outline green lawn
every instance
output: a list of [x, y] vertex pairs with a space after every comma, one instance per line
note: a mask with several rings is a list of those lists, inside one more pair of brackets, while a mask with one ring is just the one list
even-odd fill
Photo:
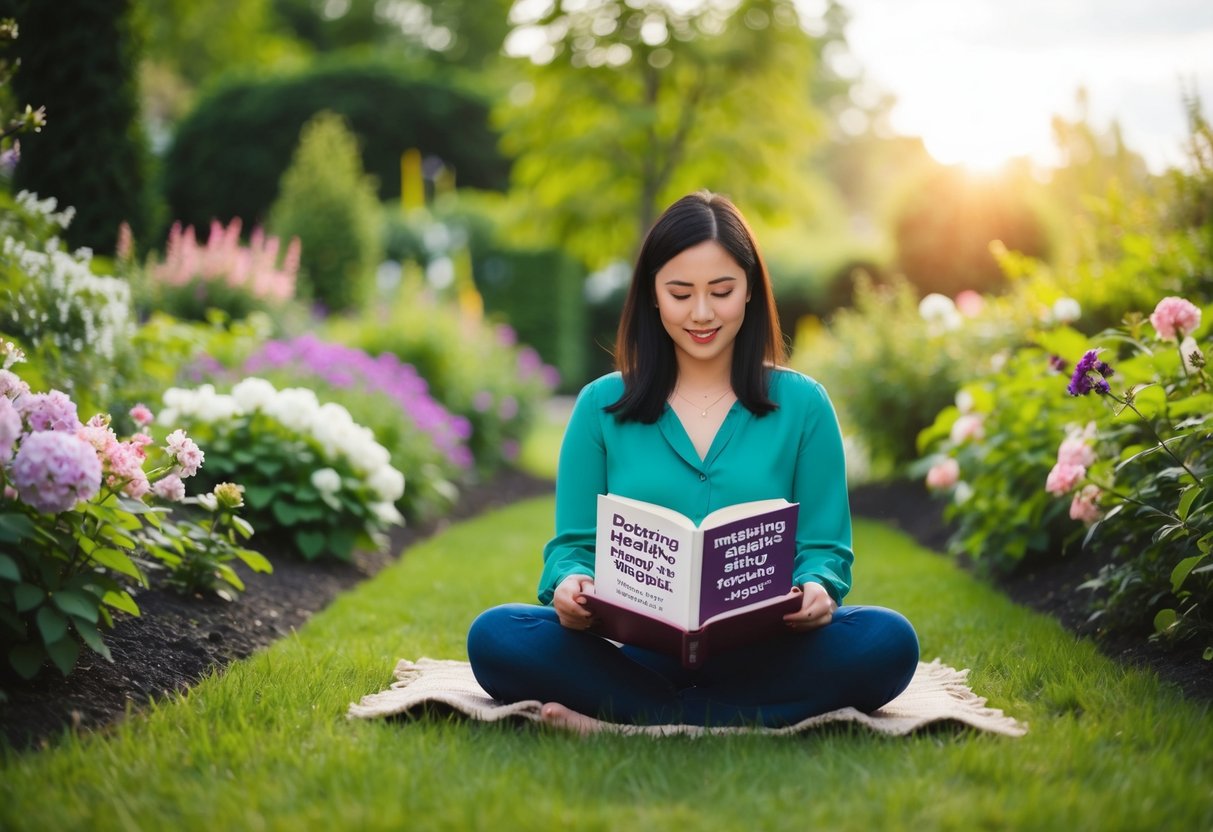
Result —
[[846, 727], [794, 738], [726, 737], [650, 739], [603, 736], [584, 739], [535, 728], [434, 720], [402, 723], [346, 721], [347, 703], [386, 685], [397, 657], [464, 657], [463, 634], [477, 611], [494, 603], [530, 599], [552, 512], [551, 497], [536, 499], [453, 527], [409, 551], [401, 562], [343, 597], [294, 636], [200, 684], [187, 696], [135, 716], [105, 735], [68, 739], [50, 751], [5, 756], [0, 787], [0, 829], [450, 829], [707, 830], [760, 829], [1185, 829], [1213, 829], [1213, 719], [1207, 707], [1187, 702], [1144, 672], [1124, 670], [1040, 615], [1027, 611], [899, 534], [869, 522], [857, 524], [856, 602], [886, 604], [903, 610], [919, 628], [925, 656], [972, 669], [971, 682], [994, 705], [1031, 724], [1029, 735], [1015, 740], [951, 727], [897, 740]]

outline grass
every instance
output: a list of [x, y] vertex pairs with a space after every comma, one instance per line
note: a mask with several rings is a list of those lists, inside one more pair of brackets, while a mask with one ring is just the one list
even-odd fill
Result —
[[886, 604], [904, 611], [920, 630], [924, 656], [971, 669], [975, 690], [1032, 727], [1026, 738], [1012, 739], [948, 727], [897, 740], [846, 727], [793, 738], [728, 737], [647, 739], [614, 737], [580, 739], [532, 727], [485, 725], [435, 718], [402, 723], [346, 721], [348, 702], [387, 685], [397, 657], [464, 657], [463, 634], [477, 611], [495, 603], [532, 597], [541, 546], [551, 528], [551, 497], [529, 501], [454, 527], [416, 547], [399, 563], [340, 599], [298, 633], [197, 686], [194, 691], [128, 719], [107, 734], [67, 738], [46, 752], [4, 755], [0, 777], [0, 829], [325, 829], [496, 830], [576, 827], [579, 831], [627, 829], [1209, 829], [1213, 822], [1213, 726], [1208, 707], [1186, 701], [1147, 673], [1119, 667], [1045, 617], [1026, 610], [893, 531], [864, 521], [857, 525], [857, 602]]

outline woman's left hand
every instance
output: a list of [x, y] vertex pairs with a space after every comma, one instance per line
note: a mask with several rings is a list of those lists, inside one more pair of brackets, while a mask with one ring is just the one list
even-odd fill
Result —
[[784, 620], [793, 631], [811, 630], [824, 626], [830, 622], [837, 605], [823, 586], [815, 581], [803, 584], [801, 609], [796, 612], [785, 615]]

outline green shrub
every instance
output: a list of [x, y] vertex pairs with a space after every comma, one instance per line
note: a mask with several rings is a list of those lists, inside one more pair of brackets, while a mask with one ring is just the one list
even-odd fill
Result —
[[218, 394], [210, 384], [193, 389], [171, 388], [165, 391], [162, 420], [185, 425], [206, 447], [207, 464], [199, 479], [208, 484], [226, 479], [243, 483], [249, 518], [262, 536], [292, 547], [309, 560], [325, 554], [349, 560], [355, 545], [382, 546], [384, 530], [403, 521], [394, 504], [404, 493], [404, 476], [390, 465], [390, 455], [366, 428], [354, 422], [348, 411], [334, 403], [321, 404], [313, 391], [304, 387], [279, 390], [263, 379], [247, 378], [234, 386], [230, 395]]
[[60, 389], [75, 398], [86, 412], [104, 409], [123, 374], [131, 372], [130, 340], [135, 330], [128, 284], [121, 279], [97, 274], [88, 250], [69, 252], [59, 235], [71, 222], [74, 212], [70, 207], [56, 213], [55, 199], [39, 201], [35, 195], [23, 191], [13, 198], [0, 191], [0, 333], [23, 347], [29, 363], [22, 372], [32, 386]]
[[856, 429], [873, 455], [877, 468], [903, 466], [917, 459], [916, 437], [953, 398], [957, 386], [980, 373], [1012, 337], [997, 315], [986, 314], [976, 318], [963, 317], [950, 299], [935, 294], [920, 303], [912, 286], [902, 278], [876, 287], [863, 275], [857, 282], [855, 308], [838, 310], [828, 328], [801, 328], [796, 341], [791, 365], [817, 379], [828, 389], [845, 426]]
[[347, 129], [341, 117], [331, 113], [323, 113], [304, 126], [291, 167], [284, 173], [279, 197], [271, 210], [270, 227], [282, 238], [298, 237], [302, 244], [302, 275], [311, 299], [333, 312], [355, 308], [368, 299], [381, 252], [379, 204], [375, 197], [373, 183], [364, 175], [355, 138]]
[[441, 79], [419, 79], [382, 64], [346, 63], [324, 65], [294, 76], [237, 80], [213, 90], [179, 125], [165, 159], [165, 194], [172, 219], [201, 228], [214, 219], [241, 218], [248, 229], [263, 221], [278, 192], [280, 180], [304, 124], [324, 110], [343, 115], [360, 141], [365, 169], [376, 179], [380, 200], [397, 199], [400, 194], [401, 153], [416, 147], [426, 156], [438, 157], [456, 173], [460, 187], [505, 190], [510, 167], [497, 148], [497, 135], [489, 128], [487, 105], [481, 98]]
[[508, 325], [487, 323], [472, 312], [433, 300], [423, 289], [405, 284], [394, 306], [384, 314], [369, 314], [360, 318], [332, 319], [326, 323], [328, 338], [355, 346], [372, 355], [391, 353], [414, 368], [429, 384], [431, 394], [450, 412], [467, 419], [471, 426], [469, 444], [479, 470], [486, 473], [515, 458], [540, 406], [558, 382], [554, 369], [544, 364], [535, 349], [517, 343], [516, 333]]
[[138, 120], [139, 106], [135, 75], [139, 59], [132, 29], [132, 0], [101, 4], [83, 0], [48, 3], [41, 0], [0, 0], [0, 17], [16, 17], [22, 35], [14, 47], [22, 68], [13, 81], [13, 92], [17, 99], [46, 107], [49, 117], [45, 130], [22, 137], [21, 159], [14, 174], [14, 188], [33, 191], [76, 207], [77, 217], [65, 234], [70, 248], [85, 246], [100, 254], [113, 253], [121, 221], [129, 223], [140, 237], [148, 232], [148, 154]]

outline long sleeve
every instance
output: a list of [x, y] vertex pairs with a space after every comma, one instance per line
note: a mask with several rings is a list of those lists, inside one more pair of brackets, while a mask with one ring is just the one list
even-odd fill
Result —
[[853, 561], [851, 522], [843, 445], [836, 414], [823, 387], [812, 381], [812, 405], [806, 408], [804, 427], [796, 458], [793, 485], [794, 500], [800, 503], [797, 537], [797, 556], [794, 571], [794, 581], [798, 586], [810, 580], [821, 583], [840, 605], [851, 587], [851, 565]]
[[591, 384], [583, 389], [576, 402], [561, 445], [558, 466], [556, 492], [555, 535], [543, 549], [544, 564], [539, 583], [538, 596], [541, 603], [549, 603], [558, 584], [570, 574], [594, 575], [594, 560], [597, 496], [606, 491], [607, 475], [606, 452], [601, 423], [603, 404], [597, 401], [597, 385]]

